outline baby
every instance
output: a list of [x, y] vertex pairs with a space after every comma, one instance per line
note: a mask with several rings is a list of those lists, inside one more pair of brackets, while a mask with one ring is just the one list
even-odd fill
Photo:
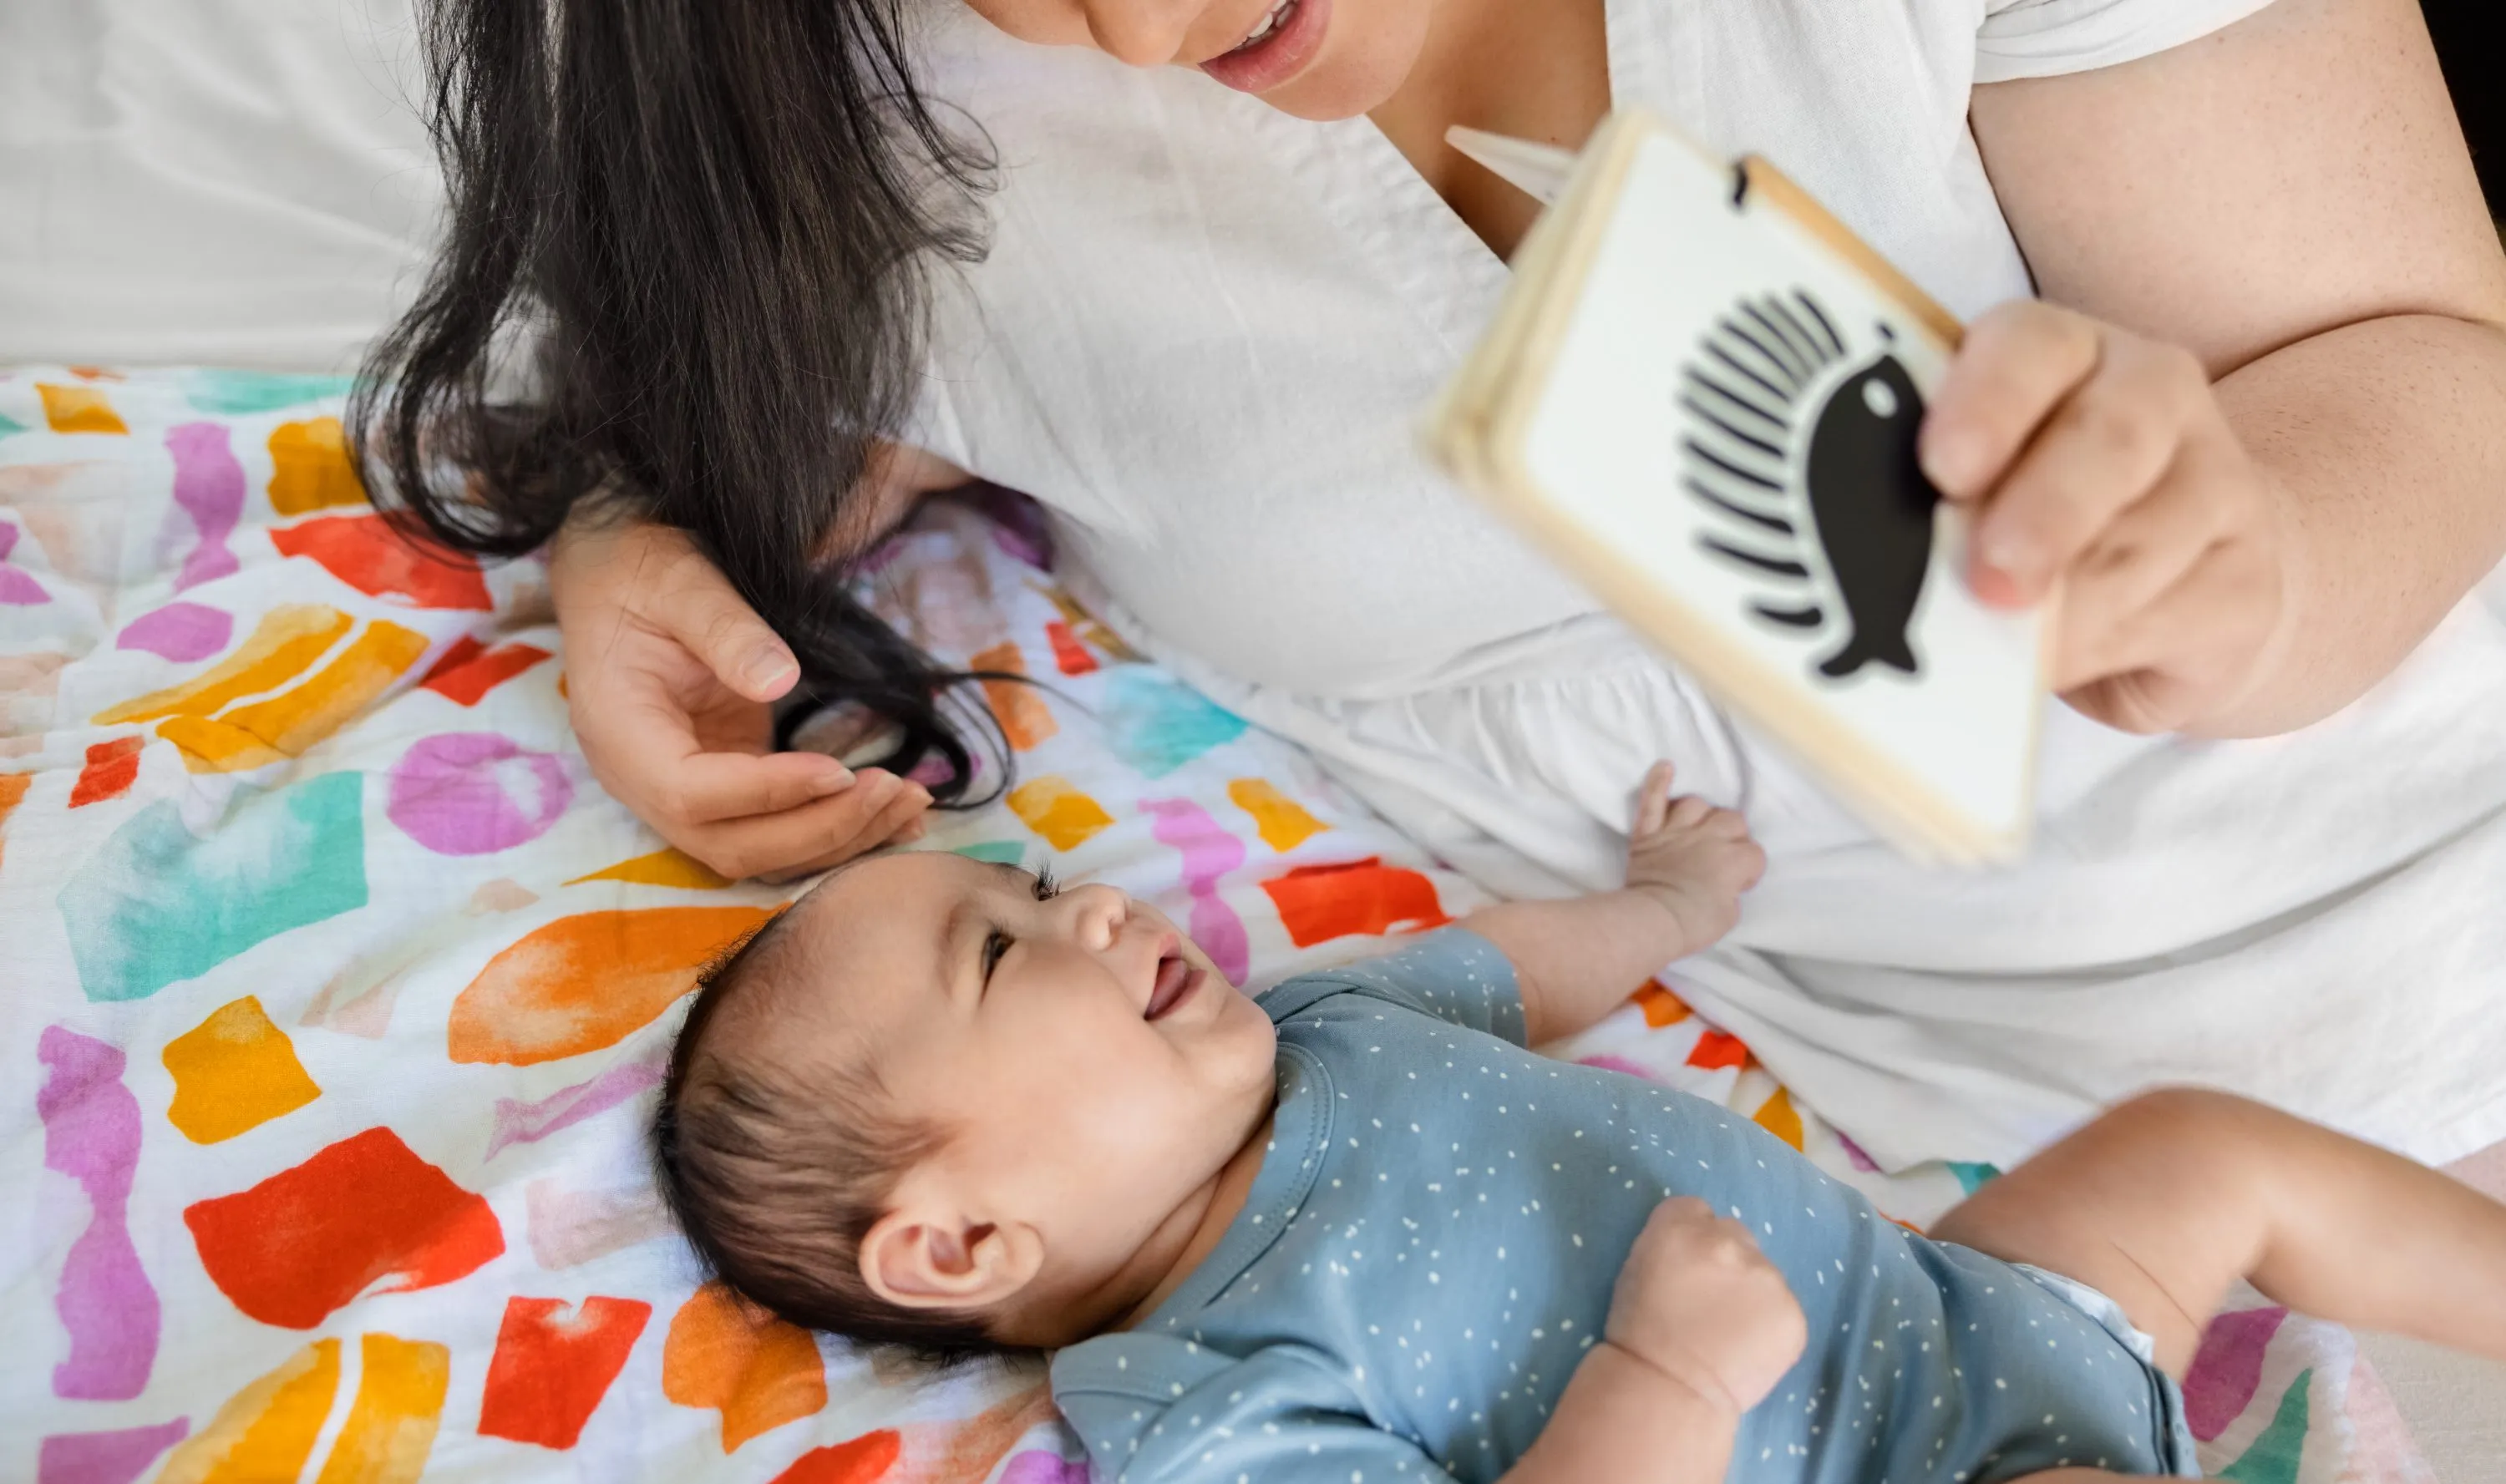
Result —
[[940, 1357], [1016, 1347], [1052, 1351], [1052, 1389], [1103, 1479], [1201, 1481], [1613, 1480], [2040, 1481], [2193, 1470], [2176, 1383], [2207, 1318], [2239, 1277], [2293, 1307], [2506, 1358], [2506, 1209], [2437, 1174], [2236, 1098], [2181, 1091], [2141, 1097], [1992, 1184], [1918, 1237], [1769, 1134], [1714, 1105], [1614, 1073], [1559, 1064], [1523, 1049], [1593, 1023], [1648, 972], [1726, 933], [1764, 861], [1736, 815], [1679, 797], [1659, 766], [1643, 785], [1623, 891], [1487, 908], [1387, 958], [1285, 981], [1257, 1001], [1240, 993], [1159, 912], [1106, 886], [1074, 887], [949, 854], [886, 855], [840, 870], [712, 972], [681, 1033], [656, 1129], [664, 1185], [698, 1253], [735, 1289], [796, 1323]]

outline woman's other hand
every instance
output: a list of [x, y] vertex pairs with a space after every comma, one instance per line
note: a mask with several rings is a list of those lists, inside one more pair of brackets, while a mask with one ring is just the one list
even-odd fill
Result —
[[1968, 555], [1969, 583], [1986, 602], [2010, 609], [2054, 601], [2053, 687], [2082, 713], [2127, 731], [2198, 729], [2205, 718], [2235, 704], [2268, 669], [2292, 585], [2285, 566], [2295, 547], [2281, 531], [2283, 497], [2238, 440], [2194, 354], [2040, 301], [2006, 303], [1978, 319], [1931, 405], [1918, 443], [1923, 469], [1947, 498], [1975, 512]]
[[919, 786], [878, 769], [850, 770], [823, 754], [774, 751], [771, 707], [801, 677], [796, 657], [682, 532], [643, 521], [576, 521], [552, 547], [551, 584], [565, 646], [568, 703], [585, 757], [596, 780], [672, 844], [726, 877], [791, 875], [827, 867], [887, 843], [918, 837], [930, 795]]

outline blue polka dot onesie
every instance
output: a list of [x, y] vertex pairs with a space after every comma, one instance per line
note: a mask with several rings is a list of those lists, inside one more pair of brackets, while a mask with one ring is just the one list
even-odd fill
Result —
[[2143, 1474], [2195, 1472], [2176, 1386], [2135, 1354], [2118, 1318], [2101, 1323], [2061, 1294], [2095, 1295], [1903, 1229], [1763, 1130], [1717, 1106], [1616, 1073], [1557, 1063], [1522, 1048], [1523, 1017], [1511, 966], [1485, 938], [1449, 928], [1391, 957], [1282, 982], [1261, 1000], [1279, 1031], [1273, 1136], [1245, 1204], [1212, 1254], [1138, 1328], [1093, 1337], [1054, 1357], [1052, 1388], [1103, 1480], [1318, 1484], [1497, 1478], [1533, 1443], [1587, 1348], [1598, 1342], [1618, 1270], [1658, 1201], [1689, 1194], [1746, 1223], [1805, 1307], [1810, 1339], [1803, 1358], [1740, 1425], [1730, 1480], [1815, 1484], [1987, 1484], [2067, 1464]]

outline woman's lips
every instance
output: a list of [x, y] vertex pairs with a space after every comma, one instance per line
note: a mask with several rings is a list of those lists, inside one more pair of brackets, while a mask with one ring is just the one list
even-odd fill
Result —
[[1327, 29], [1331, 0], [1295, 0], [1266, 37], [1199, 64], [1204, 72], [1223, 85], [1247, 93], [1262, 93], [1284, 84], [1306, 69], [1317, 53]]
[[1199, 985], [1204, 973], [1178, 954], [1170, 953], [1159, 961], [1151, 997], [1144, 1014], [1145, 1019], [1153, 1022], [1162, 1018], [1187, 1000]]

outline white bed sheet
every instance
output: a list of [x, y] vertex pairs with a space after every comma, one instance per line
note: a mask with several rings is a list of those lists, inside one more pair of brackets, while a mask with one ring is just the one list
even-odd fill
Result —
[[342, 371], [413, 292], [440, 198], [440, 183], [415, 108], [418, 74], [411, 0], [9, 0], [0, 6], [0, 363], [202, 364], [300, 371]]

